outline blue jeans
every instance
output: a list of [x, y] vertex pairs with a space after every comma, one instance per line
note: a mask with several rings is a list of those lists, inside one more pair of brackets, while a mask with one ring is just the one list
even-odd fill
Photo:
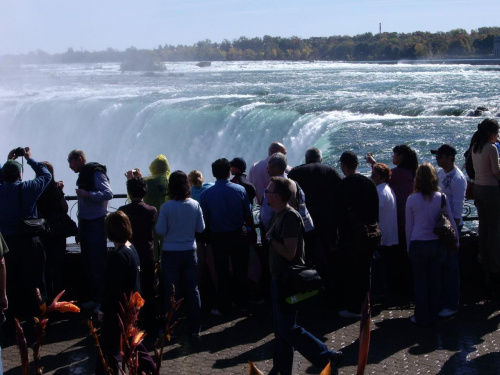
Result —
[[441, 275], [446, 254], [446, 247], [441, 241], [436, 240], [423, 241], [419, 240], [410, 241], [409, 254], [413, 269], [415, 292], [415, 318], [417, 323], [423, 325], [428, 325], [434, 323], [438, 318], [441, 287]]
[[[201, 301], [198, 287], [197, 272], [197, 260], [196, 249], [181, 251], [162, 251], [161, 260], [163, 300], [164, 313], [170, 311], [171, 284], [175, 286], [175, 299], [177, 300], [182, 280], [185, 293], [185, 298], [188, 304], [188, 314], [190, 334], [199, 334], [201, 326]], [[170, 324], [176, 320], [175, 314]]]
[[282, 375], [288, 375], [292, 373], [293, 357], [295, 349], [310, 362], [314, 365], [320, 368], [324, 368], [327, 364], [333, 353], [326, 345], [302, 327], [296, 324], [297, 311], [283, 312], [280, 307], [279, 300], [277, 283], [275, 279], [271, 280], [271, 292], [273, 311], [273, 319], [275, 340], [274, 344], [273, 363], [273, 367], [268, 375], [274, 375], [279, 373]]
[[[238, 308], [246, 308], [248, 303], [248, 281], [247, 277], [248, 273], [249, 249], [247, 238], [242, 235], [240, 230], [231, 232], [217, 233], [211, 233], [211, 240], [217, 277], [217, 302], [219, 310], [223, 313], [228, 313], [231, 308], [231, 301], [233, 301]], [[229, 262], [231, 262], [232, 272], [232, 276], [229, 270]]]
[[106, 265], [107, 249], [107, 238], [105, 230], [105, 217], [89, 220], [79, 219], [79, 225], [80, 242], [83, 269], [86, 274], [90, 292], [90, 299], [100, 303], [103, 296], [104, 274]]
[[459, 258], [459, 253], [448, 250], [446, 250], [446, 257], [443, 265], [442, 280], [442, 295], [441, 299], [442, 307], [451, 310], [457, 311], [459, 307], [460, 289], [460, 281]]

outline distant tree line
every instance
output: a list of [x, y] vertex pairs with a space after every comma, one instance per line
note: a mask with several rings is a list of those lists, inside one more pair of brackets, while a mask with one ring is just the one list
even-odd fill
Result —
[[214, 61], [263, 60], [286, 60], [290, 61], [305, 60], [360, 61], [380, 61], [408, 59], [457, 58], [487, 57], [493, 54], [493, 40], [495, 35], [500, 35], [500, 27], [484, 27], [469, 33], [462, 29], [457, 29], [447, 32], [432, 33], [428, 32], [416, 32], [407, 34], [395, 33], [383, 33], [377, 34], [367, 33], [355, 36], [345, 36], [315, 37], [304, 39], [294, 36], [290, 38], [272, 37], [267, 35], [262, 38], [257, 37], [251, 39], [244, 37], [231, 41], [225, 40], [220, 43], [213, 43], [209, 40], [201, 41], [192, 46], [174, 46], [170, 45], [160, 46], [153, 51], [164, 61], [186, 61], [205, 60]]
[[312, 37], [305, 39], [294, 36], [287, 38], [267, 36], [251, 38], [243, 37], [230, 41], [226, 39], [219, 43], [208, 40], [200, 41], [193, 45], [160, 45], [155, 49], [150, 50], [131, 47], [122, 52], [109, 48], [104, 51], [93, 52], [85, 51], [76, 51], [70, 48], [65, 53], [50, 55], [40, 50], [29, 54], [13, 56], [3, 56], [2, 60], [21, 63], [77, 63], [120, 62], [125, 70], [152, 70], [161, 69], [162, 62], [190, 61], [243, 61], [276, 60], [296, 61], [304, 60], [355, 61], [385, 61], [407, 59], [432, 59], [493, 57], [494, 35], [500, 35], [500, 27], [482, 27], [469, 33], [463, 29], [455, 29], [448, 32], [421, 32], [405, 33], [387, 32], [376, 34], [369, 33], [353, 36]]

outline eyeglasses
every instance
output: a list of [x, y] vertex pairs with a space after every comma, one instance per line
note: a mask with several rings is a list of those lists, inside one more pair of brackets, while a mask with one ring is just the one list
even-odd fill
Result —
[[440, 154], [436, 154], [436, 160], [439, 159], [440, 159], [444, 156], [446, 155]]
[[273, 191], [270, 191], [270, 190], [266, 188], [264, 191], [265, 194], [270, 194], [268, 193], [272, 194], [274, 194], [277, 192]]
[[73, 156], [71, 158], [70, 156], [67, 160], [68, 163], [72, 161], [71, 160], [77, 159], [79, 157]]

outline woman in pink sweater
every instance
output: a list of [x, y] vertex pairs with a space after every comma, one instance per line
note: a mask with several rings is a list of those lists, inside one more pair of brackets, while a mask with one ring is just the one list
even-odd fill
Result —
[[[441, 273], [447, 250], [444, 244], [433, 231], [441, 209], [442, 198], [439, 189], [437, 174], [433, 166], [429, 163], [423, 163], [417, 170], [416, 174], [414, 192], [408, 199], [406, 205], [406, 231], [407, 247], [413, 270], [415, 295], [415, 315], [411, 318], [412, 322], [425, 326], [433, 323], [438, 319], [441, 283]], [[453, 218], [447, 197], [445, 212], [449, 217]], [[457, 234], [458, 232], [455, 221], [452, 219], [451, 222]]]

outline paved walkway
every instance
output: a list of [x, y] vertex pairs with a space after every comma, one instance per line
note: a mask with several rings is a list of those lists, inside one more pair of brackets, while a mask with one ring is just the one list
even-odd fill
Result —
[[[465, 291], [460, 313], [454, 317], [442, 320], [432, 328], [423, 328], [412, 324], [409, 319], [413, 312], [410, 306], [375, 305], [373, 309], [370, 354], [365, 374], [496, 374], [500, 372], [500, 300], [496, 297], [482, 292], [482, 287], [476, 286]], [[228, 318], [205, 316], [201, 341], [193, 341], [184, 334], [182, 321], [176, 337], [165, 349], [161, 374], [248, 374], [247, 361], [253, 361], [260, 370], [266, 373], [272, 368], [272, 315], [261, 306], [254, 305], [246, 315], [235, 315]], [[88, 332], [86, 321], [83, 317], [73, 316], [69, 319], [53, 322], [47, 334], [46, 342], [42, 349], [42, 362], [45, 368], [43, 374], [92, 374], [96, 357], [96, 350]], [[358, 352], [359, 322], [338, 317], [333, 309], [316, 306], [300, 313], [299, 318], [302, 325], [331, 346], [344, 352], [344, 362], [339, 374], [355, 374]], [[15, 345], [8, 343], [2, 349], [4, 375], [21, 374], [19, 367], [19, 355]], [[294, 364], [294, 374], [318, 374], [321, 370], [311, 366], [300, 354], [296, 353]], [[151, 342], [146, 341], [146, 346], [152, 349]]]

